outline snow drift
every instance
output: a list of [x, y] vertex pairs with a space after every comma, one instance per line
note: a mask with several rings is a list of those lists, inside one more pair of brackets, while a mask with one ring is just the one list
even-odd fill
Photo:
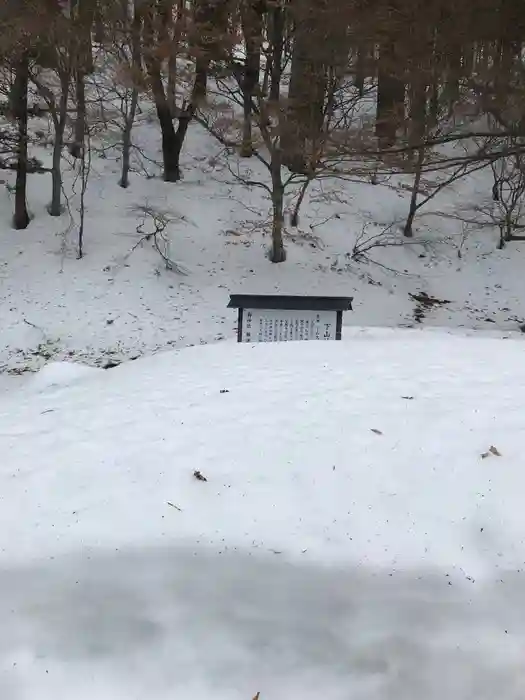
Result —
[[249, 700], [259, 690], [264, 698], [368, 698], [522, 698], [525, 687], [523, 664], [525, 625], [523, 582], [525, 517], [522, 510], [525, 364], [520, 340], [474, 339], [427, 332], [356, 332], [345, 342], [242, 346], [227, 343], [160, 355], [35, 393], [13, 392], [0, 396], [0, 697], [12, 700], [207, 697]]

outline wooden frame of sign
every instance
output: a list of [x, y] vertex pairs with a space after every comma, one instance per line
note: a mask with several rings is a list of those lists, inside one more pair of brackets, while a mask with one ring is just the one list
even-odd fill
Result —
[[343, 312], [352, 309], [352, 297], [262, 295], [240, 294], [230, 296], [228, 308], [238, 308], [238, 321], [237, 338], [238, 342], [277, 342], [293, 340], [341, 340]]

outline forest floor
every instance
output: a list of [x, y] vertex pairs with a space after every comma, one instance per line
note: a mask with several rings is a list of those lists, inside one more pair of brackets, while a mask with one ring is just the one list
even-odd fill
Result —
[[[474, 175], [435, 196], [416, 220], [415, 237], [405, 245], [384, 245], [383, 230], [390, 228], [397, 244], [402, 238], [399, 229], [409, 208], [410, 177], [394, 176], [374, 185], [367, 181], [314, 181], [302, 207], [298, 229], [286, 228], [287, 260], [284, 264], [272, 265], [267, 258], [270, 202], [264, 189], [243, 186], [235, 175], [239, 167], [253, 179], [267, 184], [267, 173], [258, 162], [225, 157], [223, 148], [197, 124], [190, 130], [183, 158], [183, 180], [176, 184], [165, 183], [159, 178], [160, 138], [151, 113], [144, 112], [137, 123], [134, 136], [143, 156], [127, 190], [118, 187], [120, 165], [111, 132], [94, 142], [85, 210], [84, 258], [76, 260], [79, 212], [78, 166], [64, 160], [67, 207], [62, 217], [52, 218], [47, 213], [51, 184], [49, 174], [30, 176], [29, 205], [33, 219], [27, 231], [14, 231], [11, 227], [13, 174], [7, 172], [0, 187], [0, 296], [2, 327], [0, 338], [0, 371], [18, 372], [39, 367], [49, 359], [75, 358], [99, 367], [164, 349], [221, 341], [234, 336], [235, 314], [226, 308], [230, 292], [336, 294], [354, 296], [354, 310], [345, 317], [344, 325], [363, 327], [436, 327], [502, 334], [518, 332], [525, 319], [522, 273], [525, 243], [513, 243], [498, 251], [496, 230], [465, 227], [455, 216], [490, 204], [490, 183], [486, 174]], [[153, 231], [152, 211], [165, 229], [170, 255], [181, 269], [169, 271], [151, 241], [135, 247], [143, 234]], [[46, 142], [46, 123], [33, 120], [32, 128], [42, 136], [32, 152], [48, 166], [51, 155]], [[287, 206], [292, 207], [296, 191], [288, 192]], [[365, 253], [357, 261], [353, 255], [357, 245]]]

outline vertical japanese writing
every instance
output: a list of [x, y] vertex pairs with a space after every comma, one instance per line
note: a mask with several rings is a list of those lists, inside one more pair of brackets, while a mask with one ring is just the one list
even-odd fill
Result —
[[277, 342], [314, 339], [319, 340], [335, 340], [336, 317], [334, 313], [324, 313], [307, 310], [285, 310], [245, 309], [242, 321], [242, 338], [244, 342]]
[[252, 338], [252, 325], [253, 315], [252, 311], [248, 310], [246, 314], [246, 340], [247, 342], [251, 342]]
[[309, 339], [310, 337], [310, 319], [305, 319], [304, 324], [305, 328], [304, 333], [304, 339]]

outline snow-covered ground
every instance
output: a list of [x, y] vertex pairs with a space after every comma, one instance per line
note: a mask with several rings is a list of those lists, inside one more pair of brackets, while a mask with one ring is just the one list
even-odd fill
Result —
[[[57, 220], [46, 213], [51, 188], [48, 175], [30, 176], [30, 208], [35, 218], [25, 232], [10, 229], [12, 198], [8, 188], [0, 185], [0, 301], [1, 305], [0, 370], [18, 371], [37, 367], [47, 360], [73, 357], [99, 366], [163, 349], [213, 342], [234, 337], [235, 315], [226, 310], [229, 292], [342, 294], [354, 296], [354, 311], [345, 318], [346, 325], [387, 327], [413, 325], [418, 305], [410, 295], [424, 292], [444, 303], [426, 309], [422, 325], [513, 332], [525, 321], [522, 269], [525, 244], [512, 243], [503, 251], [496, 250], [496, 231], [466, 231], [458, 220], [429, 214], [431, 210], [451, 215], [490, 198], [490, 181], [481, 173], [451, 187], [430, 202], [423, 217], [416, 220], [416, 243], [402, 247], [373, 248], [367, 253], [372, 261], [354, 262], [349, 256], [364, 227], [367, 240], [394, 222], [401, 222], [408, 212], [410, 179], [394, 178], [380, 183], [323, 181], [312, 186], [301, 213], [299, 230], [287, 229], [288, 262], [272, 266], [264, 256], [268, 240], [268, 200], [263, 190], [241, 186], [231, 173], [238, 167], [234, 157], [227, 168], [222, 148], [196, 124], [190, 130], [183, 163], [184, 181], [167, 185], [158, 178], [160, 169], [145, 160], [153, 179], [133, 172], [129, 191], [118, 187], [120, 164], [111, 150], [102, 159], [94, 150], [88, 191], [84, 260], [75, 260], [74, 241], [78, 227], [78, 198], [71, 195], [75, 175], [65, 163], [64, 170], [73, 224], [67, 212]], [[148, 244], [130, 252], [139, 239], [137, 207], [150, 206], [170, 218], [171, 254], [188, 274], [182, 275], [166, 270], [158, 253]], [[147, 112], [135, 128], [135, 139], [148, 158], [159, 160], [159, 133]], [[256, 162], [244, 161], [239, 167], [251, 169], [251, 179], [267, 181], [267, 175]], [[35, 153], [48, 163], [50, 152], [40, 147]]]
[[2, 700], [170, 700], [174, 697], [231, 700], [308, 698], [386, 700], [444, 700], [522, 700], [525, 690], [525, 625], [523, 473], [525, 371], [523, 339], [464, 337], [428, 330], [349, 330], [341, 343], [308, 342], [250, 346], [227, 342], [160, 354], [105, 371], [53, 364], [0, 396], [0, 693]]
[[[525, 560], [522, 459], [525, 402], [523, 242], [496, 250], [496, 231], [463, 226], [457, 217], [491, 202], [487, 174], [476, 174], [437, 195], [416, 220], [416, 237], [408, 246], [368, 246], [389, 225], [395, 231], [408, 212], [410, 179], [396, 176], [380, 182], [322, 182], [313, 185], [305, 200], [298, 229], [286, 230], [287, 263], [273, 266], [266, 258], [269, 203], [263, 190], [241, 186], [233, 174], [240, 167], [255, 181], [268, 178], [255, 161], [236, 162], [197, 125], [191, 125], [183, 159], [183, 182], [168, 185], [159, 179], [159, 133], [146, 105], [133, 132], [148, 174], [134, 171], [128, 191], [117, 187], [120, 166], [110, 133], [94, 135], [86, 215], [84, 259], [76, 260], [79, 182], [64, 158], [66, 212], [56, 220], [46, 213], [51, 185], [47, 175], [31, 175], [29, 203], [34, 219], [26, 232], [10, 229], [12, 172], [0, 186], [0, 700], [197, 700], [306, 699], [347, 700], [522, 700], [525, 694]], [[230, 292], [353, 295], [341, 343], [293, 343], [250, 347], [235, 344], [235, 313], [226, 308]], [[141, 207], [163, 214], [172, 256], [184, 273], [168, 270], [150, 242], [140, 246]], [[365, 259], [351, 257], [356, 243], [367, 248]], [[50, 159], [49, 147], [32, 148], [45, 163]]]

